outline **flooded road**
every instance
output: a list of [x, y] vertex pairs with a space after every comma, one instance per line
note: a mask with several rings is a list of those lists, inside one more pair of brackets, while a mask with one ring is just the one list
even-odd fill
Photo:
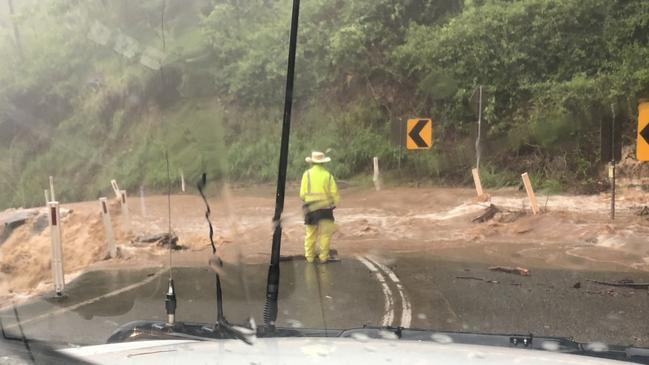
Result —
[[[627, 196], [619, 206], [618, 219], [612, 223], [603, 209], [606, 196], [549, 197], [541, 215], [531, 215], [520, 191], [496, 191], [490, 202], [477, 201], [472, 190], [443, 188], [393, 188], [379, 192], [357, 189], [343, 190], [343, 202], [336, 212], [336, 231], [332, 243], [342, 261], [323, 265], [307, 265], [301, 258], [304, 234], [299, 198], [288, 197], [283, 221], [282, 255], [299, 258], [282, 262], [278, 326], [342, 329], [367, 325], [418, 328], [448, 331], [527, 334], [574, 337], [576, 341], [649, 346], [649, 325], [646, 320], [649, 297], [646, 286], [635, 289], [598, 284], [594, 281], [649, 283], [649, 226], [644, 218], [633, 212], [644, 196]], [[172, 252], [155, 244], [139, 245], [133, 241], [134, 236], [167, 231], [167, 198], [162, 196], [145, 197], [146, 215], [131, 208], [132, 232], [127, 232], [117, 202], [111, 206], [120, 255], [116, 258], [105, 259], [105, 239], [96, 202], [66, 204], [73, 212], [62, 220], [67, 282], [64, 299], [52, 299], [49, 260], [49, 230], [36, 230], [30, 221], [15, 230], [0, 249], [0, 318], [7, 333], [18, 335], [18, 321], [29, 338], [56, 342], [59, 346], [103, 343], [120, 326], [135, 320], [163, 320], [170, 259], [178, 297], [177, 321], [212, 323], [216, 320], [215, 276], [206, 265], [211, 254], [202, 202], [196, 195], [172, 195], [172, 227], [185, 249]], [[270, 220], [274, 203], [272, 188], [218, 193], [210, 199], [217, 251], [225, 263], [223, 276], [225, 316], [230, 322], [243, 323], [249, 316], [262, 323], [272, 226]], [[521, 267], [530, 271], [530, 277], [488, 270], [493, 266]], [[474, 220], [493, 202], [501, 212], [481, 224]]]
[[[492, 271], [486, 263], [450, 261], [431, 256], [400, 254], [392, 257], [360, 256], [344, 258], [339, 262], [322, 265], [307, 264], [300, 260], [282, 262], [278, 326], [341, 329], [364, 326], [394, 326], [451, 331], [493, 333], [512, 333], [572, 337], [578, 341], [643, 346], [649, 346], [649, 327], [645, 319], [649, 301], [648, 290], [606, 286], [593, 281], [632, 280], [637, 283], [649, 281], [649, 273], [634, 271], [577, 271], [530, 268], [530, 277]], [[89, 271], [70, 284], [65, 299], [53, 299], [49, 293], [15, 308], [27, 337], [64, 344], [101, 344], [120, 326], [133, 320], [164, 320], [164, 299], [169, 273], [167, 269]], [[247, 265], [226, 270], [224, 285], [224, 308], [227, 319], [234, 323], [242, 323], [249, 317], [262, 322], [267, 265]], [[174, 268], [173, 274], [178, 296], [177, 321], [213, 323], [216, 319], [214, 274], [206, 268]], [[0, 312], [4, 329], [17, 336], [17, 320], [12, 308]]]

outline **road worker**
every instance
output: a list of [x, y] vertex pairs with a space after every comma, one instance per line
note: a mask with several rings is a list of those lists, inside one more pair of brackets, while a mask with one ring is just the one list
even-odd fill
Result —
[[326, 263], [329, 256], [329, 249], [331, 237], [335, 230], [333, 211], [338, 203], [340, 198], [335, 180], [332, 175], [323, 165], [332, 160], [321, 152], [313, 151], [310, 157], [306, 157], [305, 161], [312, 166], [303, 174], [301, 182], [300, 197], [303, 202], [303, 207], [305, 218], [305, 224], [306, 230], [304, 248], [307, 262], [312, 263], [315, 259], [315, 243], [318, 238], [320, 242], [319, 263]]

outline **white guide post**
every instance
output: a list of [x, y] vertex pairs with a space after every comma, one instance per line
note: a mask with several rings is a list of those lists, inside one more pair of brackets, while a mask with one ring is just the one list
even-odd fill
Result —
[[53, 176], [49, 176], [50, 194], [50, 201], [56, 201], [54, 187], [53, 180]]
[[146, 217], [146, 208], [144, 200], [144, 188], [142, 184], [140, 187], [140, 196], [139, 201], [140, 199], [140, 205], [141, 215], [144, 217]]
[[54, 288], [57, 296], [61, 296], [65, 286], [63, 263], [62, 240], [62, 235], [60, 215], [59, 203], [55, 201], [48, 202], [49, 219], [51, 238], [51, 267], [52, 271]]
[[117, 254], [116, 249], [116, 245], [113, 232], [110, 212], [108, 208], [108, 199], [105, 197], [101, 197], [99, 200], [103, 224], [104, 226], [107, 244], [107, 252], [111, 258], [115, 258]]
[[376, 157], [373, 157], [373, 172], [374, 170], [373, 177], [373, 181], [375, 186], [375, 190], [380, 191], [381, 188], [380, 183], [380, 179], [379, 164], [378, 157], [374, 156]]

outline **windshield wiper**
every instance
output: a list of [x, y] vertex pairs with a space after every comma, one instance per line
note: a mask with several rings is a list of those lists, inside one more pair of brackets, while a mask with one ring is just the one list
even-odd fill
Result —
[[219, 271], [223, 268], [223, 262], [216, 254], [216, 246], [213, 239], [213, 227], [210, 219], [211, 211], [209, 204], [204, 192], [207, 182], [207, 178], [206, 173], [203, 173], [200, 181], [198, 182], [197, 187], [206, 207], [205, 216], [209, 229], [209, 240], [211, 245], [213, 258], [210, 261], [210, 265], [215, 272], [216, 284], [216, 292], [217, 318], [215, 326], [212, 330], [215, 332], [222, 331], [224, 335], [230, 336], [241, 340], [248, 344], [252, 344], [251, 335], [255, 335], [256, 329], [254, 321], [250, 320], [249, 326], [252, 328], [247, 328], [233, 325], [228, 322], [225, 317], [223, 307], [223, 298], [222, 289]]

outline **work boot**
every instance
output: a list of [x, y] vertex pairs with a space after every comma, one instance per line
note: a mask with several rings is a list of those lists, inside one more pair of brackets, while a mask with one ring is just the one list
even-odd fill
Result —
[[307, 264], [308, 263], [314, 263], [314, 257], [306, 257]]

